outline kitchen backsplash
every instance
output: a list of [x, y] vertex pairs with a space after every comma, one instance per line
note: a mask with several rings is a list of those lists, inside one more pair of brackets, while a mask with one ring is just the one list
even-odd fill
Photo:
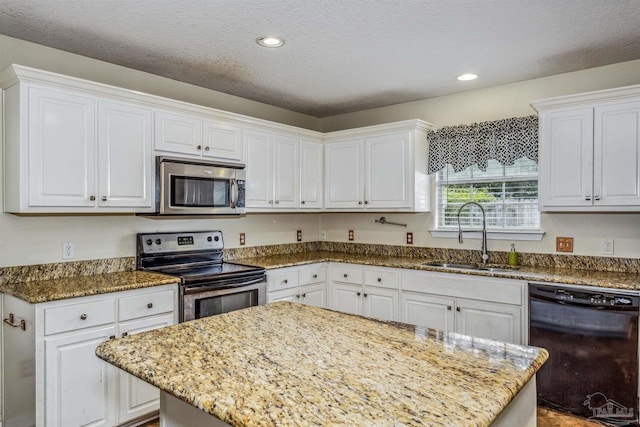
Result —
[[[225, 249], [224, 254], [225, 259], [238, 261], [247, 258], [315, 251], [327, 251], [371, 255], [420, 258], [458, 263], [475, 263], [480, 261], [480, 251], [455, 249], [369, 244], [318, 241], [314, 242], [297, 243]], [[0, 282], [9, 283], [39, 280], [49, 280], [67, 277], [82, 276], [135, 270], [135, 257], [116, 258], [8, 267], [0, 267]], [[565, 255], [532, 253], [519, 253], [519, 261], [521, 265], [529, 266], [634, 273], [640, 274], [640, 259]], [[493, 264], [507, 264], [508, 252], [491, 251], [489, 262]]]

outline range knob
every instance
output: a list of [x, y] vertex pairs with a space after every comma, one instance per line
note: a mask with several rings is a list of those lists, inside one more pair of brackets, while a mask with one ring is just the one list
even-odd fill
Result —
[[149, 239], [146, 241], [147, 245], [152, 245], [153, 243], [152, 239]]
[[156, 244], [160, 245], [162, 243], [161, 239], [156, 239]]

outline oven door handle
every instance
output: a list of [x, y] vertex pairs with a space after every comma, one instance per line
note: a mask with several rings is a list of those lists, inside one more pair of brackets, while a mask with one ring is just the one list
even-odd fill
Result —
[[239, 196], [239, 192], [237, 182], [238, 181], [234, 178], [230, 180], [231, 194], [230, 204], [230, 208], [234, 209], [236, 208]]
[[192, 294], [205, 292], [211, 290], [217, 290], [243, 287], [259, 283], [266, 283], [266, 279], [264, 277], [260, 277], [254, 279], [236, 283], [231, 283], [221, 288], [219, 285], [207, 286], [206, 285], [201, 287], [197, 286], [191, 287], [185, 287], [184, 291], [184, 295], [188, 295]]

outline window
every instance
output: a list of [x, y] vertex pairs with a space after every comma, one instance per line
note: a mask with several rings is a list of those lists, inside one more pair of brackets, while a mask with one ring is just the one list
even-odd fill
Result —
[[[444, 230], [458, 227], [457, 212], [465, 202], [474, 201], [482, 205], [486, 213], [487, 228], [495, 230], [515, 231], [519, 230], [526, 231], [540, 230], [540, 216], [538, 206], [538, 166], [536, 162], [525, 158], [517, 159], [512, 166], [505, 166], [494, 160], [489, 160], [487, 169], [484, 173], [475, 165], [456, 173], [449, 164], [437, 174], [437, 229]], [[464, 229], [482, 228], [482, 212], [475, 206], [468, 206], [461, 212], [460, 223]]]

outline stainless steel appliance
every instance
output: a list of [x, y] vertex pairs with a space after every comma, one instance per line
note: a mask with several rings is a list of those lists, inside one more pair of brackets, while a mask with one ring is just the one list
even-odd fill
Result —
[[263, 268], [223, 261], [223, 237], [221, 231], [196, 231], [198, 232], [143, 233], [137, 234], [137, 269], [171, 275], [180, 278], [179, 297], [179, 318], [181, 322], [210, 316], [266, 303], [266, 274]]
[[571, 413], [596, 420], [606, 425], [625, 426], [638, 426], [638, 335], [639, 297], [637, 292], [628, 292], [609, 289], [574, 286], [565, 287], [546, 284], [529, 283], [530, 305], [529, 344], [546, 348], [550, 353], [549, 359], [537, 374], [537, 389], [539, 405]]
[[157, 177], [156, 186], [156, 215], [241, 215], [245, 213], [245, 166], [241, 164], [224, 163], [158, 156], [156, 160]]

